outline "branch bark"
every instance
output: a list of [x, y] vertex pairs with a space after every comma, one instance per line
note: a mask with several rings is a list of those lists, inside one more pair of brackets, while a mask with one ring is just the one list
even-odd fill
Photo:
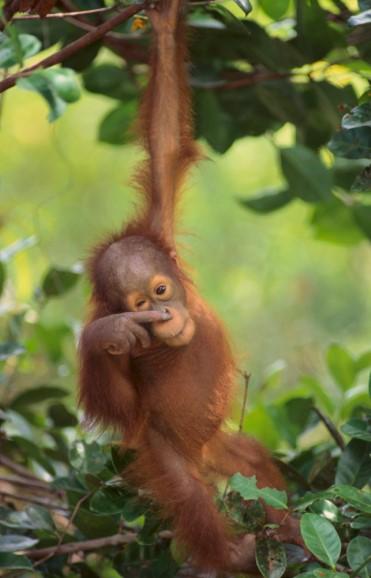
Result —
[[36, 559], [63, 554], [70, 554], [81, 551], [89, 551], [98, 550], [101, 548], [109, 546], [115, 546], [133, 543], [137, 540], [137, 535], [133, 532], [127, 532], [123, 534], [117, 534], [107, 537], [83, 541], [66, 543], [62, 545], [25, 551], [24, 554], [32, 559]]
[[69, 512], [69, 509], [64, 506], [50, 501], [41, 497], [38, 498], [36, 497], [23, 496], [0, 490], [0, 497], [7, 498], [18, 501], [24, 501], [33, 504], [42, 506], [48, 509], [59, 511], [63, 512], [64, 514]]
[[135, 14], [139, 12], [145, 7], [144, 3], [140, 4], [135, 4], [121, 11], [116, 15], [111, 18], [85, 35], [50, 56], [27, 68], [6, 78], [0, 82], [0, 93], [5, 91], [15, 85], [18, 79], [29, 75], [33, 72], [41, 68], [47, 68], [60, 63], [72, 56], [84, 48], [94, 43], [103, 38], [107, 33], [127, 20]]

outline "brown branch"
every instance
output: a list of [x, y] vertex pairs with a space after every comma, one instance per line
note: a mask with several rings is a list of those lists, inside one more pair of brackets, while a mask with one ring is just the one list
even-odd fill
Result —
[[133, 5], [121, 11], [116, 15], [85, 35], [53, 54], [33, 65], [17, 73], [12, 75], [0, 82], [0, 93], [14, 86], [19, 78], [30, 75], [33, 72], [41, 68], [47, 68], [60, 63], [72, 56], [84, 48], [103, 38], [107, 33], [140, 11], [145, 7], [145, 3]]
[[110, 12], [116, 7], [105, 7], [103, 8], [99, 8], [82, 11], [81, 10], [77, 11], [55, 12], [50, 13], [42, 17], [37, 14], [30, 14], [19, 16], [13, 17], [12, 22], [28, 20], [63, 19], [63, 18], [74, 17], [85, 16]]
[[74, 522], [74, 521], [82, 506], [95, 492], [95, 490], [93, 490], [81, 497], [76, 504], [66, 526], [59, 536], [58, 542], [56, 546], [54, 551], [47, 554], [41, 558], [35, 563], [35, 567], [40, 565], [44, 563], [51, 558], [62, 544], [64, 539], [64, 538]]
[[334, 440], [341, 450], [345, 450], [345, 444], [343, 439], [341, 435], [332, 421], [324, 414], [323, 414], [321, 410], [315, 406], [313, 406], [313, 410], [318, 416], [325, 426]]
[[69, 554], [81, 551], [89, 551], [98, 550], [105, 547], [123, 545], [132, 543], [136, 541], [137, 535], [133, 532], [127, 532], [123, 534], [116, 534], [108, 537], [76, 542], [72, 542], [56, 546], [31, 550], [26, 551], [23, 553], [32, 559], [36, 559], [63, 554]]
[[70, 512], [67, 508], [62, 505], [57, 504], [45, 499], [41, 498], [31, 497], [14, 494], [13, 493], [0, 490], [0, 497], [7, 498], [14, 500], [24, 501], [33, 504], [42, 506], [48, 509], [60, 511], [64, 513]]
[[9, 458], [3, 455], [2, 457], [0, 454], [0, 465], [13, 472], [23, 477], [36, 481], [40, 483], [46, 483], [41, 480], [34, 475], [27, 469], [21, 465], [14, 462]]
[[25, 479], [24, 477], [21, 478], [17, 476], [0, 476], [0, 482], [4, 482], [12, 485], [28, 487], [28, 488], [37, 490], [45, 492], [49, 492], [54, 494], [58, 493], [56, 489], [51, 488], [47, 483], [42, 481], [43, 480], [38, 480], [30, 478]]

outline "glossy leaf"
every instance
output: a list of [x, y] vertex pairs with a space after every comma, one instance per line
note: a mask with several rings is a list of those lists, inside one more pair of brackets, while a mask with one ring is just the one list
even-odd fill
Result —
[[264, 578], [280, 578], [285, 572], [287, 564], [286, 553], [283, 545], [279, 542], [270, 538], [264, 538], [256, 540], [256, 562], [259, 569]]
[[37, 71], [27, 77], [18, 79], [16, 84], [19, 87], [29, 91], [37, 93], [44, 98], [49, 108], [48, 120], [52, 122], [62, 115], [66, 108], [66, 102], [56, 93], [55, 89], [49, 79], [45, 75], [44, 71]]
[[134, 121], [136, 117], [136, 104], [132, 102], [126, 102], [110, 111], [104, 118], [100, 124], [98, 137], [101, 142], [103, 142], [114, 145], [120, 145], [133, 141], [133, 136], [132, 129]]
[[348, 23], [352, 26], [357, 26], [361, 25], [370, 24], [371, 22], [371, 9], [358, 13], [360, 14], [355, 14], [351, 16], [348, 20]]
[[25, 536], [9, 534], [0, 536], [0, 552], [8, 552], [12, 553], [17, 551], [29, 549], [33, 546], [38, 543], [37, 539], [30, 538]]
[[371, 514], [371, 495], [368, 493], [352, 487], [347, 485], [338, 485], [335, 489], [337, 495], [347, 502], [353, 507], [358, 510], [365, 513]]
[[32, 564], [30, 560], [25, 556], [17, 555], [12, 553], [8, 553], [0, 552], [0, 569], [5, 570], [13, 571], [18, 570], [32, 570]]
[[336, 484], [347, 484], [354, 487], [361, 488], [371, 480], [371, 444], [361, 439], [354, 439], [349, 442], [339, 459], [337, 466], [335, 481]]
[[0, 33], [0, 68], [8, 68], [17, 64], [22, 64], [23, 60], [36, 54], [41, 50], [41, 43], [37, 37], [27, 34], [17, 34], [17, 40], [18, 46], [16, 46], [14, 40], [2, 33]]
[[291, 194], [311, 203], [325, 200], [329, 198], [331, 193], [332, 179], [330, 171], [325, 167], [316, 154], [303, 146], [297, 145], [296, 147], [280, 149], [280, 154], [281, 164], [283, 173], [287, 180]]
[[306, 547], [320, 560], [334, 569], [341, 552], [341, 542], [338, 534], [333, 525], [326, 519], [316, 514], [305, 513], [302, 517], [300, 523], [300, 528]]
[[80, 99], [81, 93], [76, 74], [72, 69], [66, 68], [52, 68], [44, 71], [45, 76], [50, 82], [59, 97], [68, 103], [72, 103]]
[[61, 296], [74, 287], [80, 278], [80, 274], [74, 271], [65, 269], [61, 269], [56, 267], [52, 267], [46, 274], [43, 280], [42, 284], [42, 288], [43, 294], [47, 297], [54, 297]]
[[371, 127], [371, 103], [367, 103], [369, 102], [363, 104], [352, 109], [350, 113], [344, 115], [342, 122], [342, 128], [347, 129], [351, 129], [360, 127], [364, 126]]
[[[364, 536], [357, 536], [352, 539], [348, 545], [346, 554], [349, 565], [353, 571], [358, 570], [357, 575], [360, 578], [371, 578], [371, 539]], [[357, 569], [365, 564], [360, 570]], [[368, 560], [367, 564], [364, 563]]]
[[236, 4], [240, 7], [243, 12], [244, 12], [245, 16], [249, 14], [251, 12], [252, 8], [251, 4], [249, 0], [234, 0]]
[[371, 159], [371, 127], [360, 127], [355, 129], [347, 130], [343, 129], [334, 135], [328, 145], [331, 151], [337, 156], [352, 159]]
[[294, 199], [293, 195], [287, 190], [274, 192], [270, 191], [265, 191], [256, 196], [240, 200], [240, 204], [256, 213], [263, 214], [269, 213], [277, 210], [287, 205]]
[[21, 345], [17, 343], [8, 342], [6, 343], [1, 343], [0, 346], [0, 361], [5, 360], [11, 357], [16, 356], [23, 355], [21, 354], [25, 353], [25, 348]]
[[133, 82], [128, 73], [127, 69], [115, 65], [110, 63], [104, 63], [88, 69], [83, 75], [84, 86], [88, 91], [99, 94], [102, 94], [118, 100], [126, 101], [137, 97], [137, 90]]
[[22, 407], [31, 405], [37, 403], [41, 403], [53, 399], [66, 397], [70, 393], [67, 391], [59, 387], [55, 386], [40, 386], [23, 391], [12, 400], [10, 404], [10, 407], [17, 410]]
[[367, 442], [371, 442], [371, 425], [365, 421], [359, 418], [353, 418], [341, 427], [342, 432], [351, 437], [366, 441]]

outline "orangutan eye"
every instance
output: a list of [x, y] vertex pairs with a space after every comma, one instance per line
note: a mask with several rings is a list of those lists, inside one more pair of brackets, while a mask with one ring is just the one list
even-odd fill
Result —
[[142, 299], [143, 300], [138, 300], [136, 303], [136, 307], [139, 308], [143, 306], [144, 304], [145, 306], [146, 300]]
[[163, 295], [165, 293], [167, 288], [166, 285], [162, 284], [156, 288], [155, 293], [158, 295]]

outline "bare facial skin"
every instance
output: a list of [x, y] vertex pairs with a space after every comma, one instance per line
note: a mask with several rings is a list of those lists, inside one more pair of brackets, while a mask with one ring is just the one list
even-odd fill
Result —
[[[167, 314], [159, 320], [152, 319], [150, 329], [152, 335], [169, 346], [176, 347], [187, 345], [191, 340], [195, 331], [195, 325], [188, 312], [184, 288], [176, 276], [174, 266], [169, 257], [154, 246], [149, 240], [139, 237], [128, 237], [109, 246], [103, 257], [99, 267], [103, 278], [106, 279], [107, 293], [113, 305], [124, 312], [159, 312]], [[130, 322], [125, 319], [125, 327], [135, 322], [135, 314]], [[108, 349], [112, 354], [114, 348]], [[145, 320], [141, 323], [150, 322]]]

